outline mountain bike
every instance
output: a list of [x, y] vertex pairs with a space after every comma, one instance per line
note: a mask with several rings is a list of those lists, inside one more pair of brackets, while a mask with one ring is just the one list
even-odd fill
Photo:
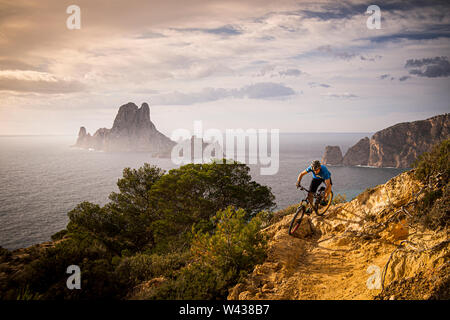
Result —
[[[325, 199], [325, 187], [322, 186], [317, 192], [313, 194], [313, 203], [312, 207], [314, 212], [319, 216], [323, 216], [330, 206], [332, 202], [333, 196], [333, 192], [331, 191], [327, 199]], [[298, 229], [305, 214], [310, 215], [307, 211], [309, 204], [308, 196], [306, 196], [300, 203], [292, 220], [290, 224], [289, 231], [289, 235], [291, 235]], [[302, 186], [299, 186], [299, 189], [308, 193], [311, 192]]]

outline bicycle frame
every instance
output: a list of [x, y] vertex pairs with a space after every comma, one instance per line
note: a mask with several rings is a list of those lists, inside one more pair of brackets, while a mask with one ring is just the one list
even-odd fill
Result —
[[[319, 205], [324, 193], [325, 188], [321, 187], [318, 192], [313, 193], [313, 202], [311, 205], [307, 196], [301, 200], [293, 218], [292, 219], [290, 224], [288, 233], [291, 235], [296, 231], [300, 224], [302, 220], [305, 213], [308, 215], [310, 214], [306, 212], [306, 204], [310, 204], [313, 210], [318, 216], [322, 216], [327, 210], [330, 204], [329, 201], [326, 210], [319, 214]], [[310, 193], [311, 191], [307, 189], [300, 185], [301, 186], [297, 186], [303, 191]], [[301, 214], [299, 219], [297, 219], [298, 214]], [[331, 191], [331, 200], [333, 196], [333, 194]]]
[[[314, 199], [317, 201], [318, 200], [322, 197], [321, 196], [320, 192], [316, 192], [314, 193], [313, 194], [313, 199]], [[308, 192], [308, 194], [311, 192], [311, 191], [304, 187], [300, 185], [299, 188], [300, 190]], [[308, 196], [308, 195], [300, 202], [301, 203], [305, 201], [305, 202], [309, 203]], [[314, 206], [314, 202], [313, 204], [311, 205]]]

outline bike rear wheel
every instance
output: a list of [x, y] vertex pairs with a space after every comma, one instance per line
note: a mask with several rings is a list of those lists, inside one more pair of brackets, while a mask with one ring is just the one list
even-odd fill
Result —
[[315, 211], [318, 216], [321, 216], [325, 214], [328, 209], [331, 205], [333, 197], [333, 192], [331, 191], [327, 199], [325, 199], [326, 205], [322, 206], [319, 204], [318, 203], [315, 207]]
[[291, 221], [289, 229], [289, 235], [292, 235], [297, 230], [300, 225], [306, 210], [304, 205], [302, 203], [297, 209], [295, 214]]

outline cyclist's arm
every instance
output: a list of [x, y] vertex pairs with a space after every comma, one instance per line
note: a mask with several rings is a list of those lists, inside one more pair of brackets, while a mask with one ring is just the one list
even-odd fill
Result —
[[305, 176], [308, 172], [305, 170], [301, 172], [298, 177], [297, 182], [297, 186], [299, 186], [304, 175]]

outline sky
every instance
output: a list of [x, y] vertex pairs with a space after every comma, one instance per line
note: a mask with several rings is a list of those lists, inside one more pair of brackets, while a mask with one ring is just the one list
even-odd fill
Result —
[[[396, 123], [424, 119], [450, 111], [450, 4], [446, 1], [376, 1], [198, 0], [127, 0], [66, 1], [60, 0], [0, 0], [0, 135], [51, 134], [76, 135], [81, 125], [93, 134], [100, 127], [110, 128], [119, 107], [129, 102], [150, 104], [151, 119], [159, 130], [169, 136], [174, 130], [182, 128], [192, 130], [194, 120], [201, 120], [204, 129], [278, 129], [282, 132], [374, 132]], [[69, 29], [66, 24], [73, 12], [66, 10], [71, 4], [80, 7], [80, 29]], [[371, 4], [380, 7], [380, 29], [368, 27], [367, 22], [374, 14], [365, 12]]]

